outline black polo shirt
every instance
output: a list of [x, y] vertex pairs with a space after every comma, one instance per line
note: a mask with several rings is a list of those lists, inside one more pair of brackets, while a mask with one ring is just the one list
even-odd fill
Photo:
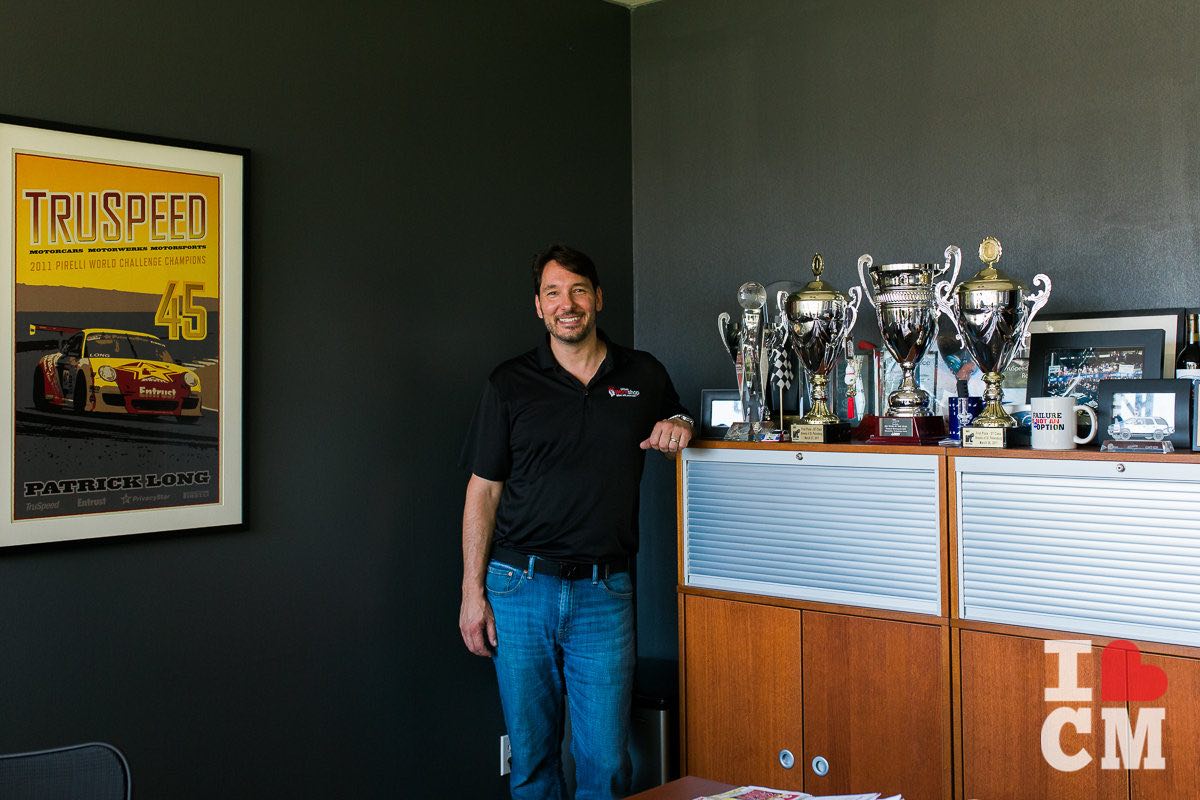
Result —
[[479, 477], [505, 483], [496, 518], [494, 542], [507, 548], [560, 561], [585, 562], [636, 555], [638, 544], [638, 500], [645, 453], [639, 446], [657, 421], [686, 412], [664, 367], [651, 354], [615, 345], [601, 333], [608, 351], [595, 376], [586, 387], [556, 362], [547, 336], [539, 347], [497, 366], [486, 383], [463, 449], [461, 464]]

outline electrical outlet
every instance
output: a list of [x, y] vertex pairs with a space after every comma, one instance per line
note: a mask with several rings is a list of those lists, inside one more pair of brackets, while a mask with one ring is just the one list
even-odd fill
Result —
[[509, 774], [511, 770], [511, 750], [509, 736], [506, 734], [500, 737], [500, 775], [504, 776]]

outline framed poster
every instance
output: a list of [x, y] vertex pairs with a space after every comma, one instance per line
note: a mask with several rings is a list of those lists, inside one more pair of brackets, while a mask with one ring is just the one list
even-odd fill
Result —
[[242, 329], [243, 203], [246, 151], [55, 126], [0, 117], [0, 252], [5, 268], [0, 300], [5, 312], [0, 337], [9, 389], [0, 393], [0, 486], [5, 494], [0, 524], [0, 546], [237, 524], [242, 521]]
[[1041, 333], [1032, 335], [1028, 377], [1029, 398], [1048, 396], [1070, 396], [1076, 398], [1076, 402], [1099, 411], [1099, 388], [1102, 381], [1109, 379], [1158, 379], [1162, 377], [1163, 333], [1161, 329], [1122, 330], [1069, 333]]

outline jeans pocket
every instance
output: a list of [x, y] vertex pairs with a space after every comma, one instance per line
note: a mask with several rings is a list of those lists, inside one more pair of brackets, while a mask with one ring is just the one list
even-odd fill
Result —
[[611, 575], [603, 580], [602, 584], [607, 592], [612, 596], [621, 599], [628, 599], [632, 597], [633, 593], [633, 585], [629, 572], [620, 572]]
[[488, 564], [485, 586], [490, 595], [501, 596], [513, 593], [520, 587], [524, 575], [522, 571], [513, 566], [494, 561]]

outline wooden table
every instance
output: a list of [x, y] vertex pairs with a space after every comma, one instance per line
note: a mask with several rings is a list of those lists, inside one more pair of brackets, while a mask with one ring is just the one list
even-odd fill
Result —
[[650, 789], [632, 796], [627, 800], [692, 800], [697, 797], [715, 794], [737, 788], [733, 785], [691, 776], [687, 776], [655, 788]]

